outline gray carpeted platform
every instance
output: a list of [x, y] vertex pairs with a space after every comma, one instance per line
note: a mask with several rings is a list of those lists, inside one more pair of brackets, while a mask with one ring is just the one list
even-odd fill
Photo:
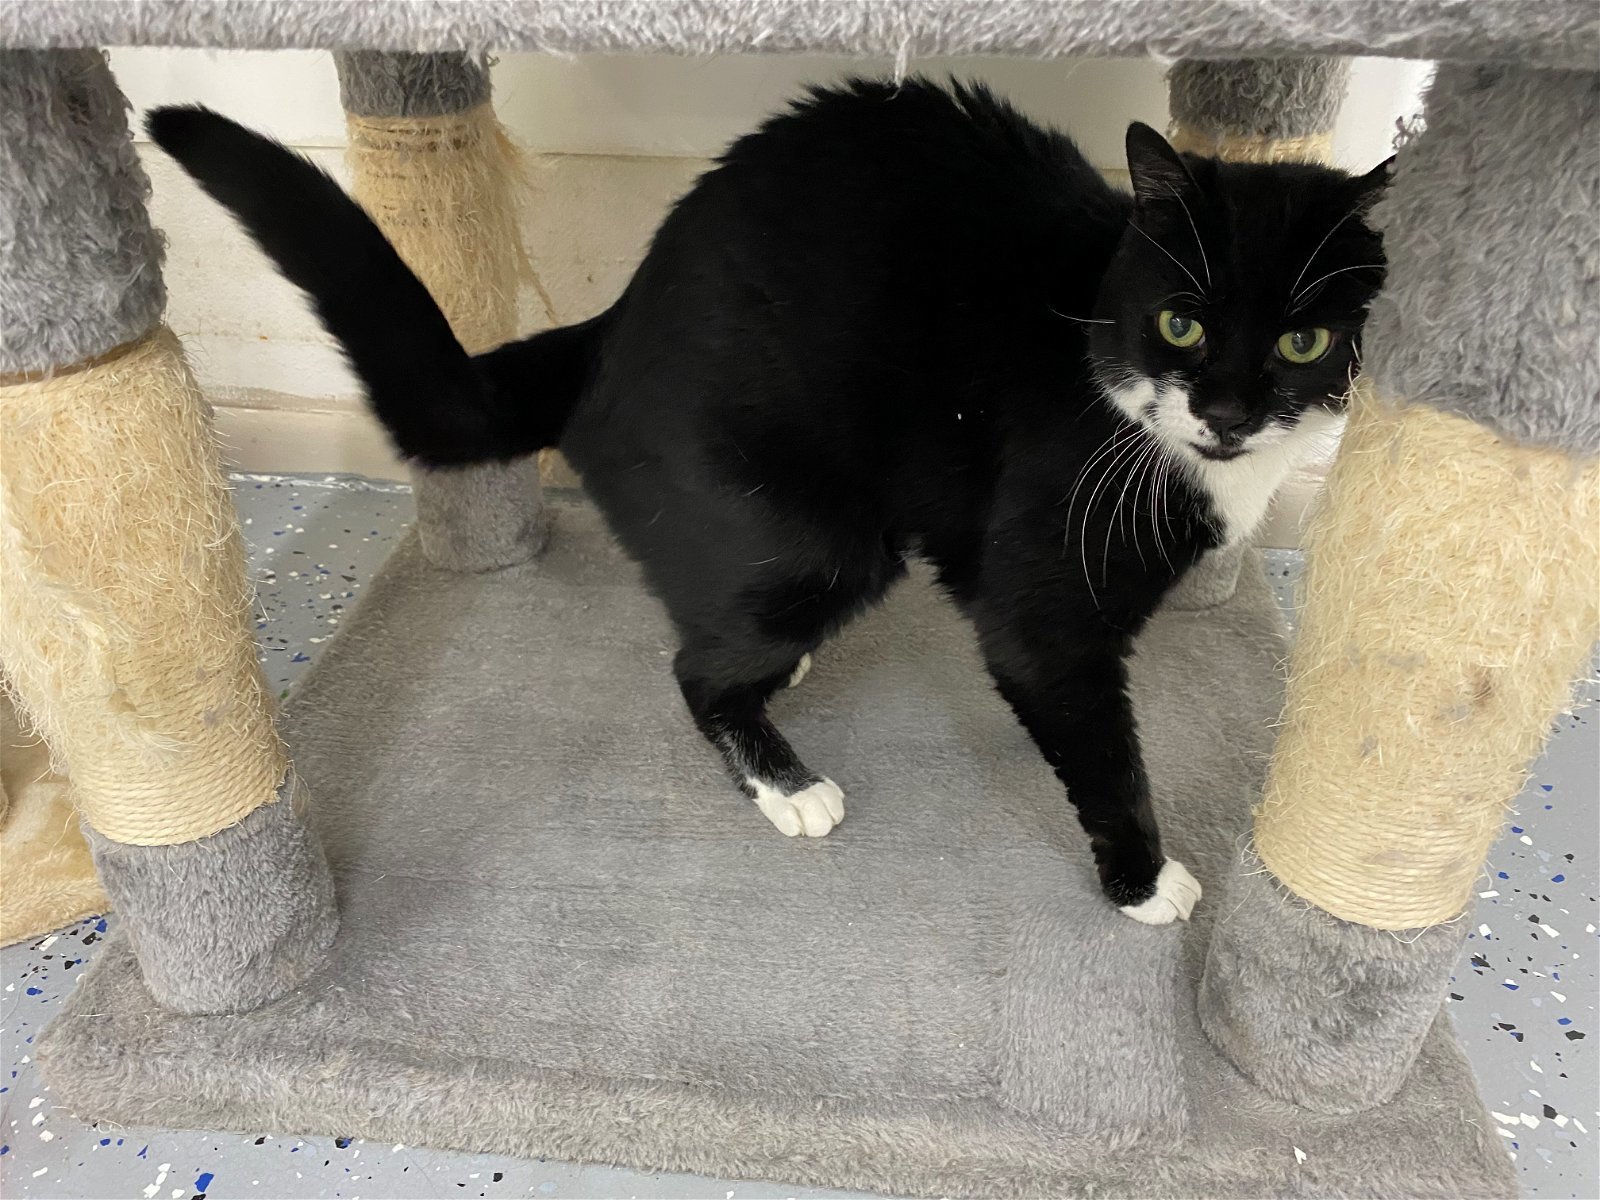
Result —
[[174, 1017], [150, 1002], [125, 943], [107, 947], [40, 1045], [57, 1098], [85, 1117], [132, 1123], [355, 1134], [406, 1142], [925, 1194], [1497, 1196], [1515, 1188], [1447, 1024], [1438, 1023], [1411, 1080], [1392, 1104], [1359, 1117], [1316, 1117], [1263, 1097], [1210, 1050], [1195, 1021], [1192, 996], [1208, 926], [1259, 784], [1280, 700], [1280, 621], [1256, 563], [1224, 608], [1162, 615], [1142, 641], [1135, 686], [1169, 848], [1210, 888], [1190, 927], [1144, 928], [1099, 898], [1085, 847], [1055, 782], [984, 678], [968, 630], [920, 574], [823, 652], [802, 687], [775, 702], [775, 716], [806, 759], [846, 789], [847, 821], [824, 841], [786, 840], [733, 791], [684, 712], [668, 669], [672, 644], [663, 615], [585, 504], [559, 501], [550, 553], [532, 564], [481, 577], [433, 571], [408, 540], [293, 699], [284, 722], [338, 881], [344, 923], [330, 963], [307, 986], [265, 1009], [234, 1017]]

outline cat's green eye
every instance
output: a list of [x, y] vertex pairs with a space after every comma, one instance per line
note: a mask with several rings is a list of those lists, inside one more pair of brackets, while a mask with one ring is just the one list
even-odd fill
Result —
[[1283, 334], [1278, 340], [1276, 347], [1278, 353], [1284, 360], [1297, 365], [1306, 365], [1317, 361], [1326, 355], [1332, 344], [1332, 334], [1327, 328], [1317, 327], [1290, 331]]
[[1191, 349], [1198, 345], [1205, 337], [1204, 328], [1199, 322], [1169, 310], [1162, 310], [1157, 317], [1157, 328], [1163, 339], [1173, 346], [1183, 349]]

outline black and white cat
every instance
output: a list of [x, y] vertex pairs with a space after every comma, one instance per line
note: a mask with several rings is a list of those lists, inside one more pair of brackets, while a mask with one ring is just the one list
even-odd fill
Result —
[[148, 121], [152, 137], [237, 216], [339, 339], [401, 451], [426, 466], [505, 460], [559, 445], [665, 605], [682, 641], [673, 666], [690, 712], [743, 791], [785, 835], [828, 835], [845, 814], [840, 787], [799, 759], [765, 712], [770, 695], [802, 674], [813, 650], [923, 558], [974, 626], [992, 677], [1062, 783], [1091, 841], [1105, 895], [1138, 921], [1187, 918], [1201, 888], [1162, 852], [1126, 684], [1131, 643], [1173, 583], [1208, 549], [1249, 536], [1282, 478], [1336, 423], [1355, 363], [1364, 311], [1382, 281], [1381, 241], [1362, 219], [1387, 178], [1384, 166], [1360, 179], [1314, 165], [1235, 165], [1179, 155], [1151, 128], [1133, 124], [1126, 139], [1133, 198], [1107, 185], [1066, 136], [1035, 125], [984, 89], [917, 81], [820, 88], [736, 143], [671, 211], [623, 295], [603, 315], [468, 358], [423, 287], [333, 181], [287, 150], [201, 108], [159, 109]]

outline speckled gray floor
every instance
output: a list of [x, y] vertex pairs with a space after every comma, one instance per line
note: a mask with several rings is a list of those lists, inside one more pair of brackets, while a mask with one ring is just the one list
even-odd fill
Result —
[[[1600, 841], [1600, 735], [1594, 706], [1600, 687], [1590, 682], [1576, 711], [1561, 719], [1487, 871], [1466, 950], [1451, 986], [1451, 1011], [1527, 1197], [1600, 1197], [1600, 1168], [1596, 1164], [1600, 1061], [1596, 1058], [1597, 845]], [[115, 917], [91, 920], [37, 941], [0, 952], [0, 1195], [39, 1197], [333, 1197], [545, 1196], [550, 1197], [822, 1197], [838, 1193], [371, 1144], [362, 1140], [95, 1128], [54, 1107], [30, 1060], [33, 1038], [60, 1003]], [[408, 489], [356, 480], [242, 477], [235, 487], [259, 591], [258, 638], [267, 675], [281, 693], [300, 677], [408, 523], [413, 509]], [[1299, 570], [1299, 555], [1274, 551], [1268, 558], [1279, 595], [1286, 601]]]

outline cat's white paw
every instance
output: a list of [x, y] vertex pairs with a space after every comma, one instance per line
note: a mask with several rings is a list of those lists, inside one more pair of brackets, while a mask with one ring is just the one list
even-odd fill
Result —
[[791, 689], [797, 687], [811, 669], [812, 663], [812, 656], [808, 652], [800, 658], [789, 679], [786, 686]]
[[818, 838], [825, 836], [843, 819], [844, 813], [842, 790], [830, 780], [824, 779], [792, 795], [787, 795], [755, 779], [746, 782], [755, 790], [755, 803], [778, 830], [788, 836], [804, 836]]
[[1167, 860], [1158, 874], [1155, 894], [1145, 901], [1135, 905], [1121, 906], [1120, 911], [1135, 920], [1148, 925], [1165, 925], [1179, 919], [1188, 920], [1195, 904], [1202, 895], [1201, 885], [1182, 864], [1174, 860]]

